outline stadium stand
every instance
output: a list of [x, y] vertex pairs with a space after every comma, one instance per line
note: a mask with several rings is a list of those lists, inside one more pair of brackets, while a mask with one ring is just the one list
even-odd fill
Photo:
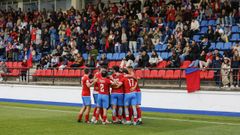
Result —
[[[122, 60], [130, 61], [126, 54], [131, 53], [134, 57], [131, 63], [139, 77], [147, 79], [173, 79], [185, 78], [185, 69], [197, 62], [196, 67], [206, 68], [201, 73], [201, 79], [208, 80], [214, 80], [216, 76], [220, 77], [222, 72], [216, 75], [216, 72], [222, 70], [225, 65], [235, 71], [230, 73], [233, 77], [233, 82], [228, 84], [238, 87], [240, 85], [235, 83], [239, 78], [239, 73], [240, 49], [239, 42], [240, 38], [239, 25], [240, 12], [238, 6], [234, 5], [229, 1], [206, 1], [202, 0], [198, 3], [193, 3], [189, 1], [174, 1], [167, 3], [161, 0], [147, 1], [143, 4], [138, 0], [129, 2], [127, 1], [115, 4], [113, 3], [108, 4], [100, 1], [94, 5], [90, 3], [86, 6], [86, 9], [81, 12], [73, 8], [73, 7], [65, 12], [61, 11], [50, 12], [33, 10], [28, 12], [12, 9], [4, 10], [0, 10], [0, 61], [6, 61], [7, 68], [11, 69], [9, 73], [1, 75], [17, 77], [20, 76], [21, 61], [25, 60], [29, 61], [28, 69], [34, 69], [33, 77], [61, 77], [65, 78], [80, 77], [83, 71], [79, 69], [84, 67], [95, 68], [104, 64], [111, 68], [116, 65], [122, 65]], [[227, 63], [223, 59], [228, 58], [232, 60]], [[101, 54], [106, 54], [106, 58], [101, 58]], [[150, 67], [150, 61], [156, 63]], [[157, 56], [151, 54], [156, 51]], [[218, 58], [220, 58], [220, 63], [218, 64]], [[32, 61], [34, 64], [34, 68], [32, 68]]]

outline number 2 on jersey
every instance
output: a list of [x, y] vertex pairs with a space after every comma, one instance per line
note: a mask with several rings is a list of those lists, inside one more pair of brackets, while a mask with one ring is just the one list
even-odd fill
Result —
[[100, 84], [100, 91], [103, 92], [104, 92], [104, 84]]

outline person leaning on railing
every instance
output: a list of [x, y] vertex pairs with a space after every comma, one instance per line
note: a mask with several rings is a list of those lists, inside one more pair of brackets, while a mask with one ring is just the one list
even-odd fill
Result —
[[2, 75], [3, 74], [9, 73], [8, 72], [8, 70], [5, 62], [1, 62], [0, 65], [0, 81], [2, 81], [3, 80]]

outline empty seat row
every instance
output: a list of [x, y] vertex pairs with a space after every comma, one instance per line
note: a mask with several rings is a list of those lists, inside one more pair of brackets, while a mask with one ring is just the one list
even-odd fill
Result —
[[18, 69], [17, 69], [10, 70], [10, 73], [4, 73], [0, 75], [3, 77], [19, 77], [20, 75], [20, 70]]
[[46, 70], [36, 70], [36, 71], [33, 75], [33, 76], [38, 77], [81, 77], [83, 75], [83, 71], [81, 70], [67, 70], [69, 69], [61, 70], [53, 70], [50, 69]]
[[[152, 79], [178, 79], [182, 78], [182, 79], [186, 78], [186, 75], [184, 70], [136, 70], [136, 75], [139, 75], [137, 76], [141, 78]], [[201, 72], [200, 74], [200, 78], [203, 79], [212, 80], [214, 77], [214, 71], [212, 70], [208, 71], [199, 71]]]

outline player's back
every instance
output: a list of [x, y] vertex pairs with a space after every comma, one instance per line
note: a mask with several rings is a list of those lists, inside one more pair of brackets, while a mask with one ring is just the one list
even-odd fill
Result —
[[110, 79], [101, 77], [99, 78], [98, 79], [97, 85], [99, 89], [99, 94], [102, 94], [109, 95], [110, 87], [111, 83]]
[[125, 94], [129, 93], [133, 92], [130, 90], [135, 86], [137, 82], [134, 78], [130, 77], [129, 78], [125, 77], [123, 80], [124, 89], [124, 93], [127, 93]]
[[82, 78], [82, 96], [90, 96], [90, 89], [87, 85], [87, 83], [90, 83], [90, 79], [89, 79], [88, 75], [84, 75]]
[[[116, 83], [121, 83], [119, 82], [123, 83], [124, 78], [123, 74], [118, 74], [120, 75], [113, 74], [113, 77], [114, 81], [118, 82]], [[112, 93], [123, 93], [124, 91], [123, 90], [123, 86], [122, 86], [118, 88], [117, 88], [113, 86], [112, 89]]]

